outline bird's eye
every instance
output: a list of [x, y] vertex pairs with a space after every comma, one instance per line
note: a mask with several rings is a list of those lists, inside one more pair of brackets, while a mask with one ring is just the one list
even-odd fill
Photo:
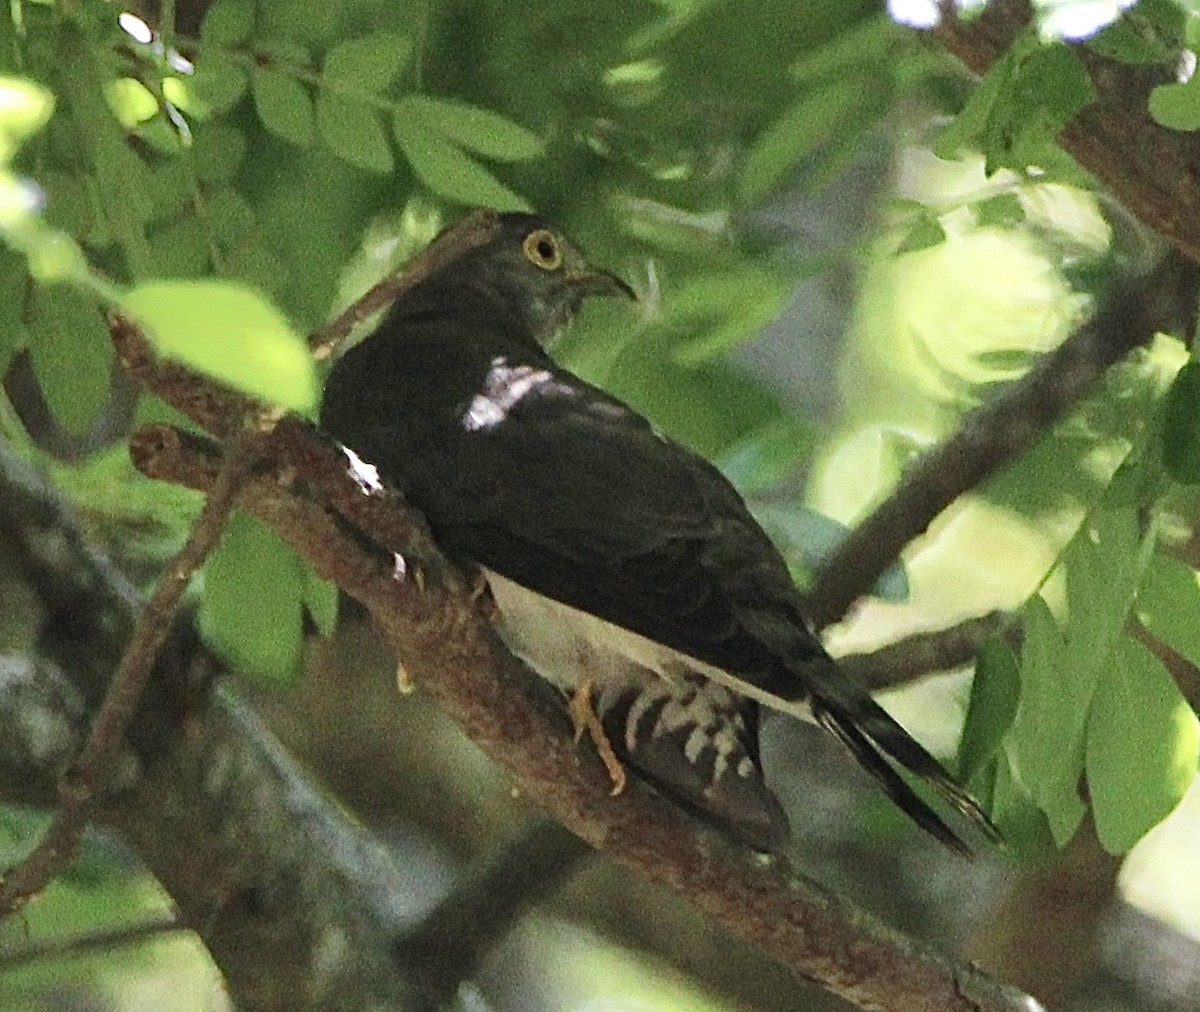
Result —
[[536, 266], [544, 270], [551, 271], [561, 268], [563, 261], [563, 255], [559, 242], [553, 233], [545, 229], [538, 229], [528, 234], [523, 241], [523, 252], [527, 259]]

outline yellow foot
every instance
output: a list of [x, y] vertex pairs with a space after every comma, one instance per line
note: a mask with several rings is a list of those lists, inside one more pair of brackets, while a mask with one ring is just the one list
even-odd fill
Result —
[[591, 682], [584, 681], [576, 690], [572, 696], [568, 708], [574, 730], [574, 738], [577, 744], [586, 732], [589, 736], [612, 781], [611, 796], [618, 796], [626, 786], [626, 772], [614, 750], [593, 707]]
[[411, 676], [405, 667], [402, 662], [397, 661], [396, 668], [396, 681], [399, 692], [404, 695], [410, 695], [415, 689], [415, 684]]

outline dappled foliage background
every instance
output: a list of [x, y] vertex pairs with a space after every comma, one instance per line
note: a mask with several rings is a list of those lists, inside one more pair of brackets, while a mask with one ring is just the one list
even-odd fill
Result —
[[[474, 205], [538, 209], [643, 293], [641, 309], [595, 305], [559, 350], [560, 358], [726, 469], [805, 580], [819, 556], [894, 483], [908, 460], [1065, 337], [1122, 274], [1147, 266], [1160, 251], [1052, 141], [1091, 94], [1085, 73], [1067, 45], [1030, 33], [981, 86], [923, 36], [870, 2], [526, 2], [227, 0], [137, 8], [90, 0], [74, 4], [14, 3], [0, 20], [0, 72], [10, 77], [0, 115], [0, 227], [9, 245], [0, 258], [0, 434], [48, 470], [102, 543], [136, 576], [148, 581], [199, 505], [194, 496], [138, 478], [123, 445], [135, 422], [172, 416], [115, 368], [103, 314], [120, 306], [152, 325], [163, 350], [240, 388], [311, 413], [317, 385], [299, 340]], [[897, 920], [1079, 1004], [1107, 971], [1137, 977], [1127, 964], [1103, 960], [1101, 940], [1134, 929], [1109, 899], [1120, 867], [1125, 896], [1196, 938], [1195, 793], [1170, 824], [1146, 834], [1175, 808], [1196, 773], [1200, 590], [1194, 541], [1196, 376], [1184, 333], [1137, 352], [1021, 462], [951, 511], [829, 641], [844, 653], [1003, 607], [1014, 635], [988, 641], [978, 668], [895, 690], [887, 705], [969, 779], [1011, 841], [1012, 855], [968, 869], [934, 853], [846, 769], [838, 754], [789, 727], [768, 727], [767, 760], [796, 825], [802, 863]], [[468, 856], [493, 846], [524, 813], [495, 772], [423, 700], [396, 698], [387, 665], [349, 611], [335, 635], [338, 597], [261, 526], [240, 518], [208, 565], [196, 602], [204, 636], [245, 674], [241, 686], [323, 781], [390, 840], [416, 877], [414, 911], [437, 895]], [[503, 1008], [580, 1007], [589, 999], [668, 1007], [796, 1007], [792, 986], [739, 950], [713, 961], [702, 927], [668, 901], [650, 918], [641, 887], [605, 867], [575, 884], [569, 904], [529, 920], [480, 976], [481, 999]], [[26, 946], [162, 914], [167, 901], [115, 842], [97, 839], [87, 858], [21, 921], [0, 926], [0, 1005], [39, 1009], [95, 991], [114, 1008], [225, 1008], [218, 975], [198, 943], [178, 933], [85, 953], [27, 955]], [[1147, 0], [1097, 42], [1124, 59], [1168, 63], [1196, 29], [1188, 4]], [[14, 656], [31, 647], [38, 605], [0, 567], [0, 650]], [[38, 815], [6, 808], [3, 855], [11, 862], [29, 846]], [[1039, 916], [1045, 882], [1086, 880], [1080, 901]], [[1154, 111], [1163, 123], [1187, 128], [1191, 97], [1164, 90]], [[1066, 957], [1031, 960], [1038, 922]], [[1072, 5], [1042, 5], [1049, 19]]]

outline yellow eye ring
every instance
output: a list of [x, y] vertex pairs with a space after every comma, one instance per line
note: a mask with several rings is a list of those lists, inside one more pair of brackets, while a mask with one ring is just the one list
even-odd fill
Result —
[[552, 271], [559, 269], [563, 263], [563, 253], [559, 242], [554, 233], [547, 229], [537, 229], [526, 236], [522, 244], [522, 249], [525, 256], [532, 264], [543, 270]]

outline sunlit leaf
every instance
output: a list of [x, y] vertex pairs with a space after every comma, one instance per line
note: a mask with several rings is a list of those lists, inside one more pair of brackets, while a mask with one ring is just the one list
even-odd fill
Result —
[[227, 383], [248, 394], [300, 411], [310, 410], [316, 403], [318, 389], [313, 364], [305, 342], [294, 332], [284, 317], [256, 292], [236, 283], [209, 280], [147, 282], [133, 288], [124, 300], [123, 309], [148, 328], [150, 338], [158, 351]]
[[1122, 854], [1174, 809], [1195, 778], [1200, 754], [1200, 728], [1195, 714], [1160, 661], [1142, 644], [1129, 637], [1124, 637], [1103, 670], [1089, 721], [1087, 748], [1087, 776], [1099, 841], [1110, 853]]
[[24, 140], [42, 128], [50, 117], [54, 109], [54, 96], [42, 86], [21, 78], [0, 76], [0, 163], [6, 163]]
[[106, 91], [106, 99], [111, 110], [120, 124], [127, 129], [133, 129], [143, 122], [152, 118], [158, 113], [158, 102], [154, 95], [138, 80], [126, 77], [111, 81]]

